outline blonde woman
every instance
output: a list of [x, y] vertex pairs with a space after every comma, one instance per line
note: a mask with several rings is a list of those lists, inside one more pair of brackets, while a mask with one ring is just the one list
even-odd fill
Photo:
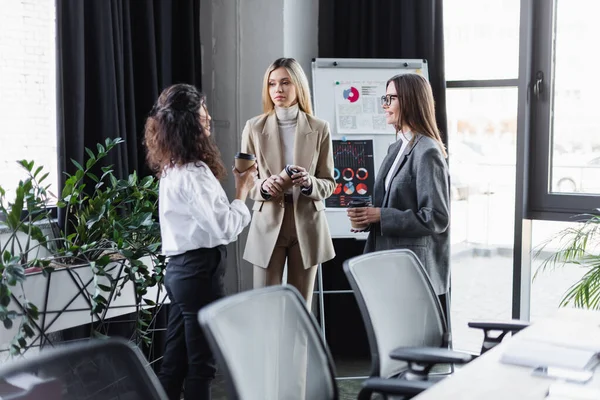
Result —
[[[263, 114], [248, 120], [243, 131], [242, 142], [242, 152], [256, 154], [259, 177], [249, 195], [254, 201], [252, 220], [243, 258], [254, 265], [254, 288], [281, 284], [286, 260], [288, 267], [287, 282], [298, 289], [310, 306], [317, 265], [333, 258], [335, 254], [324, 210], [323, 200], [332, 194], [334, 187], [332, 147], [328, 123], [313, 116], [308, 81], [299, 63], [291, 58], [280, 58], [273, 62], [265, 73], [262, 92]], [[279, 175], [289, 164], [293, 186], [286, 188], [283, 178]]]

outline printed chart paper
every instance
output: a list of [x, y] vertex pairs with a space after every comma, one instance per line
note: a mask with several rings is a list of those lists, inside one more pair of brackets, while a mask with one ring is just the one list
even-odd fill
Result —
[[373, 140], [363, 140], [351, 141], [333, 140], [334, 173], [334, 177], [336, 184], [333, 194], [326, 201], [326, 207], [331, 208], [346, 208], [352, 200], [365, 200], [371, 204], [373, 200], [374, 174], [373, 145]]
[[337, 134], [394, 134], [394, 128], [386, 123], [384, 111], [381, 105], [381, 97], [385, 95], [386, 89], [384, 81], [339, 81], [335, 83], [335, 110], [336, 116]]

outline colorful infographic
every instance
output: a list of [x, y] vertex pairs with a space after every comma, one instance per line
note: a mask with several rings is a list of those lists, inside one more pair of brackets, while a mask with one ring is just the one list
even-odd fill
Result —
[[392, 126], [387, 124], [384, 111], [381, 105], [381, 96], [385, 95], [386, 91], [385, 81], [335, 81], [335, 109], [337, 134], [394, 134], [394, 130]]
[[373, 140], [351, 141], [333, 140], [334, 172], [334, 177], [336, 185], [333, 195], [326, 200], [326, 206], [329, 208], [346, 208], [351, 200], [365, 200], [372, 203], [374, 180]]

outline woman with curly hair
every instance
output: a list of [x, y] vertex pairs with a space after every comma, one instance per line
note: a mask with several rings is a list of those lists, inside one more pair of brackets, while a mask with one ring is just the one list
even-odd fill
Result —
[[167, 330], [166, 345], [159, 378], [170, 400], [179, 400], [184, 385], [185, 399], [210, 399], [210, 386], [216, 371], [215, 361], [197, 320], [197, 314], [200, 308], [224, 295], [223, 277], [226, 265], [226, 245], [234, 241], [252, 219], [245, 203], [249, 190], [253, 187], [257, 172], [255, 167], [243, 173], [233, 169], [236, 187], [236, 198], [230, 203], [219, 181], [225, 177], [226, 173], [219, 151], [211, 138], [210, 119], [204, 96], [192, 85], [178, 84], [165, 89], [158, 98], [146, 122], [145, 129], [145, 142], [147, 149], [147, 161], [160, 179], [159, 198], [159, 212], [163, 254], [169, 257], [164, 283], [171, 302]]

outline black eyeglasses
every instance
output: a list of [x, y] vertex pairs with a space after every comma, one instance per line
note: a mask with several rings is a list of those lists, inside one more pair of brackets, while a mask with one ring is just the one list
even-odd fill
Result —
[[398, 97], [397, 95], [393, 95], [389, 94], [381, 97], [381, 105], [384, 106], [384, 105], [387, 106], [391, 105], [391, 103], [393, 99], [397, 99]]

